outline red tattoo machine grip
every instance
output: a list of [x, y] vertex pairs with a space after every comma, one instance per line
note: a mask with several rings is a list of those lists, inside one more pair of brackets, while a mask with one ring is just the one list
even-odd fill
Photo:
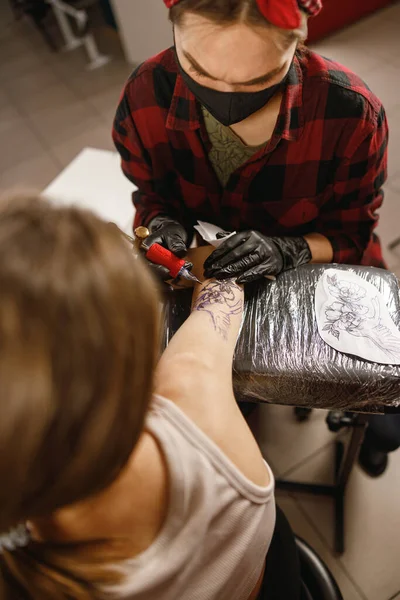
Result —
[[165, 267], [169, 270], [170, 274], [173, 279], [177, 278], [180, 272], [185, 265], [185, 260], [181, 259], [174, 255], [171, 251], [156, 243], [151, 245], [149, 249], [146, 253], [146, 258], [152, 262], [156, 264], [161, 265]]

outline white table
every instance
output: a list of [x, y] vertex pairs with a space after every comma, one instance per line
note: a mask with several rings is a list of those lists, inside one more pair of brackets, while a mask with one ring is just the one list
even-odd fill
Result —
[[59, 205], [74, 205], [91, 210], [100, 217], [107, 221], [115, 222], [126, 233], [131, 234], [134, 215], [134, 209], [131, 198], [132, 192], [137, 188], [123, 175], [120, 165], [120, 158], [118, 154], [113, 152], [91, 148], [85, 148], [77, 156], [43, 192], [43, 196], [49, 200]]

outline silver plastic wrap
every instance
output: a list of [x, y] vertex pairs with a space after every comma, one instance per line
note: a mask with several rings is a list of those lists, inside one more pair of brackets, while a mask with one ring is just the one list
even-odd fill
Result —
[[[308, 265], [287, 272], [278, 277], [276, 282], [264, 281], [247, 287], [244, 319], [235, 354], [234, 367], [234, 386], [237, 399], [320, 408], [333, 408], [377, 412], [400, 411], [400, 366], [380, 365], [338, 352], [324, 342], [318, 333], [314, 303], [315, 290], [319, 279], [325, 270], [333, 266], [338, 269], [350, 270], [375, 285], [384, 297], [391, 316], [400, 329], [400, 299], [399, 282], [394, 275], [381, 269], [357, 266], [351, 267], [343, 265]], [[191, 291], [169, 292], [166, 297], [165, 326], [165, 340], [166, 344], [190, 313]]]

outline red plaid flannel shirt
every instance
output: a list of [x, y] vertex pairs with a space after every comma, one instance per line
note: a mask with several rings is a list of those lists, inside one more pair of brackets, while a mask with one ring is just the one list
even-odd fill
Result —
[[114, 124], [113, 139], [122, 159], [122, 171], [138, 188], [133, 197], [136, 213], [135, 225], [146, 225], [158, 214], [169, 215], [180, 222], [190, 231], [198, 219], [214, 223], [227, 231], [253, 229], [272, 236], [299, 236], [314, 232], [322, 233], [331, 241], [334, 251], [334, 262], [383, 266], [380, 242], [373, 232], [378, 220], [377, 212], [383, 201], [382, 185], [386, 179], [388, 130], [384, 109], [378, 99], [358, 77], [342, 66], [305, 49], [297, 51], [289, 76], [275, 130], [268, 144], [232, 174], [225, 189], [221, 185], [208, 158], [210, 143], [197, 101], [179, 74], [173, 49], [168, 49], [137, 68], [128, 81], [120, 101]]

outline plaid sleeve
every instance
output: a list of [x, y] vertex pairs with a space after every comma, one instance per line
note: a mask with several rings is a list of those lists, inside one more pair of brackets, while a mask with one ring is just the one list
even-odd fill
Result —
[[161, 130], [157, 125], [162, 117], [162, 110], [155, 101], [151, 80], [139, 76], [138, 80], [130, 79], [122, 95], [115, 117], [112, 134], [114, 143], [121, 157], [121, 166], [124, 174], [139, 189], [133, 193], [133, 203], [136, 209], [135, 222], [134, 226], [147, 225], [156, 215], [163, 214], [174, 216], [176, 208], [173, 201], [167, 192], [168, 187], [154, 171], [152, 157], [152, 147], [154, 132]]
[[385, 113], [382, 107], [379, 113], [372, 121], [366, 120], [355, 132], [351, 139], [351, 157], [343, 159], [338, 169], [333, 187], [332, 197], [323, 208], [318, 219], [317, 230], [322, 232], [331, 242], [334, 252], [333, 262], [352, 264], [359, 264], [367, 247], [370, 242], [379, 218], [377, 212], [383, 201], [383, 193], [382, 186], [387, 176], [387, 161], [388, 127]]

